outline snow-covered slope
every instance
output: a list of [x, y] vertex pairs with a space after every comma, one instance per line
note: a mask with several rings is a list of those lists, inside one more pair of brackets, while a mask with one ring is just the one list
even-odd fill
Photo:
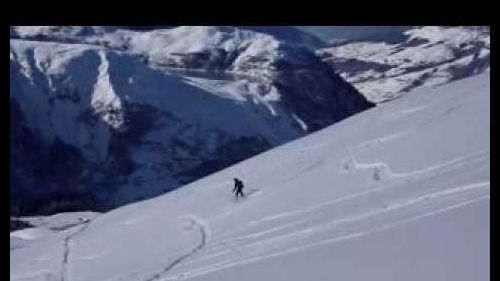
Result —
[[18, 39], [10, 39], [11, 150], [11, 211], [18, 214], [72, 209], [105, 208], [157, 195], [280, 144], [324, 127], [372, 106], [350, 85], [334, 73], [330, 67], [306, 49], [279, 41], [269, 35], [227, 27], [183, 27], [145, 32], [95, 27], [18, 27], [10, 29]]
[[69, 212], [67, 213], [61, 213], [49, 216], [26, 217], [16, 218], [16, 220], [29, 224], [30, 227], [15, 231], [11, 231], [10, 240], [10, 249], [14, 250], [21, 247], [26, 247], [33, 243], [37, 243], [44, 240], [49, 239], [50, 236], [57, 236], [59, 232], [72, 228], [92, 219], [94, 219], [101, 214], [94, 212]]
[[[93, 281], [239, 280], [244, 281], [267, 280], [437, 280], [489, 280], [490, 260], [490, 77], [488, 73], [429, 89], [422, 88], [400, 98], [363, 112], [327, 128], [259, 155], [162, 196], [116, 209], [75, 227], [25, 246], [19, 241], [18, 248], [11, 250], [11, 281], [44, 280]], [[248, 197], [237, 201], [230, 192], [234, 175], [244, 180]], [[22, 237], [27, 230], [21, 230], [15, 237]]]
[[423, 86], [434, 86], [481, 73], [490, 69], [490, 36], [489, 27], [445, 27], [428, 26], [410, 29], [404, 32], [405, 40], [390, 43], [382, 41], [373, 42], [369, 41], [353, 41], [336, 46], [319, 50], [318, 54], [326, 61], [332, 64], [339, 74], [352, 84], [372, 102], [382, 102], [400, 95], [416, 87]]

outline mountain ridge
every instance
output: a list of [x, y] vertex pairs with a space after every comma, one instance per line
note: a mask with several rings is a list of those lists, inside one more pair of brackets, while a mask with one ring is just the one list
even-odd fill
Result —
[[[61, 38], [68, 36], [73, 42], [54, 42], [10, 39], [11, 82], [10, 93], [15, 123], [11, 124], [11, 160], [15, 164], [11, 171], [13, 187], [11, 211], [16, 213], [33, 212], [38, 209], [63, 210], [86, 207], [101, 209], [100, 204], [115, 206], [157, 195], [277, 145], [326, 126], [372, 106], [351, 86], [336, 75], [330, 67], [305, 48], [279, 41], [268, 35], [229, 27], [185, 27], [149, 32], [109, 31], [98, 28], [83, 29], [40, 27], [40, 30], [16, 28], [17, 33], [55, 34]], [[202, 74], [196, 77], [180, 70], [203, 69]], [[34, 149], [47, 156], [34, 160], [30, 156]], [[41, 159], [57, 159], [55, 166]], [[35, 193], [35, 200], [22, 196]], [[50, 196], [61, 199], [51, 202]], [[27, 143], [38, 144], [32, 148]]]
[[409, 28], [403, 32], [404, 37], [394, 42], [353, 40], [336, 44], [335, 46], [317, 51], [318, 55], [331, 64], [343, 78], [350, 82], [371, 101], [377, 103], [393, 99], [417, 87], [431, 87], [478, 74], [489, 70], [490, 62], [490, 40], [489, 27], [450, 27], [424, 26]]

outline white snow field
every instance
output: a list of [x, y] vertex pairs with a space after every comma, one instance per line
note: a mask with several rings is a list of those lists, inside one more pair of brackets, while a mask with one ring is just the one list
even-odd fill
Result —
[[[430, 89], [422, 88], [400, 98], [363, 112], [318, 132], [276, 148], [159, 197], [121, 207], [73, 227], [11, 249], [10, 279], [14, 281], [103, 281], [230, 280], [249, 281], [272, 280], [280, 281], [309, 280], [427, 280], [490, 280], [490, 75], [486, 73]], [[247, 198], [236, 200], [231, 193], [233, 176], [241, 178], [246, 186]]]

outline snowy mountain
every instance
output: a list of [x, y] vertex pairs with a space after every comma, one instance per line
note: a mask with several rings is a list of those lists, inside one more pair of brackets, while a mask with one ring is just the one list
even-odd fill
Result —
[[[10, 281], [64, 280], [79, 281], [196, 280], [239, 280], [244, 281], [267, 280], [380, 280], [395, 281], [490, 280], [490, 75], [486, 73], [430, 89], [420, 88], [400, 98], [360, 113], [308, 136], [273, 149], [159, 197], [119, 208], [105, 214], [85, 213], [63, 214], [46, 218], [20, 218], [36, 226], [11, 233], [11, 245]], [[246, 183], [247, 199], [235, 200], [230, 192], [234, 175]]]
[[295, 27], [289, 26], [241, 26], [240, 28], [252, 30], [259, 32], [268, 34], [280, 40], [292, 43], [303, 46], [311, 50], [315, 50], [327, 47], [327, 43], [316, 36], [312, 34]]
[[414, 28], [404, 31], [404, 38], [397, 42], [373, 41], [349, 41], [327, 48], [318, 51], [318, 55], [331, 64], [341, 76], [351, 83], [372, 102], [382, 102], [396, 97], [416, 87], [438, 85], [487, 71], [490, 69], [490, 34], [489, 27], [445, 27], [428, 26]]
[[333, 43], [345, 41], [373, 41], [392, 43], [397, 43], [405, 39], [404, 31], [413, 28], [410, 26], [297, 26], [297, 28], [313, 35], [325, 42]]
[[[146, 31], [156, 31], [164, 34], [167, 29], [172, 29], [176, 26], [127, 26], [123, 27], [115, 26], [103, 26], [105, 27], [93, 26], [78, 27], [76, 26], [69, 27], [59, 26], [13, 26], [10, 32], [11, 38], [18, 38], [44, 40], [49, 40], [76, 41], [80, 42], [84, 41], [102, 44], [110, 41], [121, 41], [121, 43], [126, 43], [124, 38], [129, 38]], [[326, 43], [312, 34], [291, 26], [237, 26], [238, 30], [248, 30], [270, 35], [277, 40], [305, 47], [313, 51], [317, 49], [327, 47]], [[102, 35], [106, 33], [115, 33], [114, 39], [89, 38], [89, 37]], [[207, 27], [186, 27], [189, 28], [199, 28], [204, 29]], [[129, 31], [137, 31], [133, 34]]]
[[108, 208], [160, 194], [275, 146], [322, 128], [373, 106], [349, 84], [335, 74], [331, 67], [305, 48], [280, 41], [269, 35], [230, 27], [184, 27], [140, 32], [110, 27], [12, 27], [10, 45], [11, 164], [11, 213], [18, 214]]

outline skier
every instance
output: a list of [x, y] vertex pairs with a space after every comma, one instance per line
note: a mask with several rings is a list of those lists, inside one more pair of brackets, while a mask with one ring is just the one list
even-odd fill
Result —
[[240, 180], [236, 178], [234, 178], [234, 182], [235, 186], [233, 190], [233, 194], [235, 191], [235, 195], [237, 199], [238, 197], [238, 195], [241, 195], [239, 196], [244, 197], [242, 190], [244, 187], [243, 182]]

